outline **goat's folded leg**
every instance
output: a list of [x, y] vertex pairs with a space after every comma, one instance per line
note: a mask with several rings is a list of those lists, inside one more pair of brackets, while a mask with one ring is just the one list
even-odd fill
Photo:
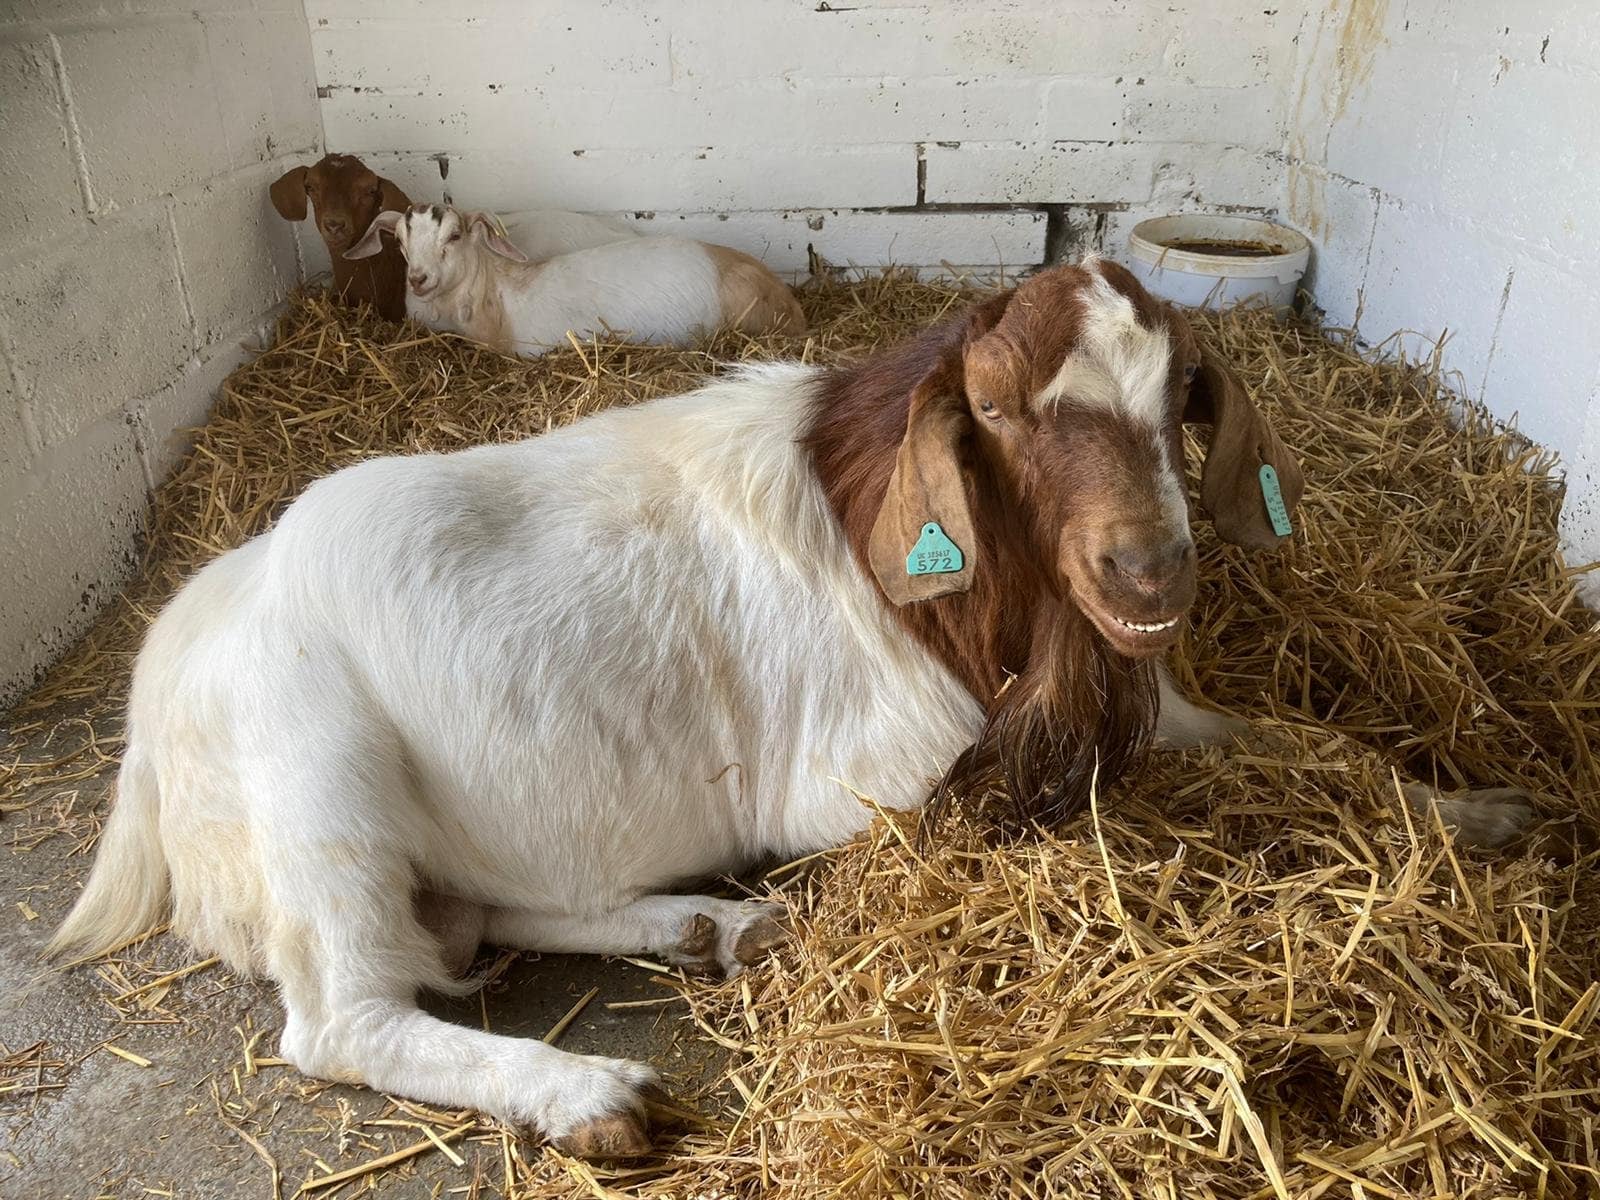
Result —
[[1250, 723], [1242, 718], [1219, 711], [1202, 708], [1192, 703], [1178, 691], [1165, 664], [1157, 663], [1158, 709], [1155, 733], [1157, 745], [1164, 749], [1178, 750], [1210, 745], [1226, 745], [1237, 738], [1247, 738], [1251, 732]]
[[[1516, 839], [1536, 817], [1529, 795], [1521, 789], [1502, 787], [1470, 789], [1447, 793], [1427, 784], [1415, 781], [1402, 784], [1402, 794], [1413, 812], [1431, 821], [1434, 810], [1444, 825], [1453, 829], [1459, 844], [1494, 850]], [[1156, 730], [1157, 745], [1173, 749], [1265, 741], [1246, 719], [1194, 705], [1178, 692], [1164, 664], [1158, 666], [1159, 709]]]
[[718, 969], [729, 977], [756, 963], [789, 936], [782, 907], [760, 902], [731, 900], [695, 895], [649, 895], [612, 910], [581, 913], [542, 913], [512, 909], [493, 909], [489, 914], [484, 936], [487, 942], [516, 948], [542, 951], [651, 956], [695, 970]]
[[284, 988], [288, 1019], [282, 1044], [283, 1056], [305, 1073], [450, 1107], [470, 1107], [542, 1133], [560, 1149], [590, 1157], [634, 1156], [651, 1149], [640, 1090], [654, 1080], [654, 1072], [642, 1062], [566, 1053], [537, 1040], [493, 1034], [446, 1022], [420, 1010], [411, 999], [356, 994], [347, 988], [332, 989], [333, 1004], [302, 1004], [296, 989]]
[[1402, 794], [1412, 811], [1430, 822], [1436, 810], [1443, 825], [1452, 829], [1458, 842], [1469, 846], [1488, 849], [1499, 848], [1514, 840], [1534, 821], [1535, 813], [1528, 794], [1523, 789], [1504, 787], [1469, 789], [1445, 793], [1429, 784], [1413, 781], [1402, 784]]
[[[361, 1085], [432, 1104], [476, 1109], [543, 1135], [562, 1147], [589, 1155], [633, 1155], [649, 1150], [641, 1089], [655, 1078], [645, 1063], [568, 1053], [536, 1040], [499, 1035], [446, 1022], [421, 1010], [415, 1000], [421, 989], [457, 990], [448, 973], [441, 940], [417, 919], [411, 889], [416, 875], [405, 844], [370, 833], [361, 855], [338, 852], [350, 842], [334, 835], [325, 814], [323, 838], [309, 836], [309, 822], [283, 821], [286, 834], [263, 855], [264, 884], [275, 902], [261, 945], [269, 972], [280, 987], [287, 1017], [280, 1045], [282, 1056], [308, 1075]], [[339, 813], [341, 806], [326, 799], [340, 783], [314, 760], [279, 759], [271, 778], [283, 812]], [[342, 808], [367, 813], [373, 806], [352, 771], [342, 777]], [[364, 785], [402, 796], [403, 780], [397, 769], [369, 768]], [[475, 939], [470, 929], [458, 944]]]

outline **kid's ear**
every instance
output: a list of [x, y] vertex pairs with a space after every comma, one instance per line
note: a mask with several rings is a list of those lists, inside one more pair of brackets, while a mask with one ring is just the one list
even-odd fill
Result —
[[272, 204], [282, 218], [289, 221], [301, 221], [307, 217], [307, 200], [306, 191], [307, 167], [301, 166], [292, 169], [284, 174], [269, 187], [269, 194]]
[[344, 258], [352, 260], [362, 259], [376, 255], [382, 250], [381, 234], [388, 233], [395, 236], [397, 227], [404, 216], [402, 212], [384, 211], [375, 218], [361, 239], [342, 253]]

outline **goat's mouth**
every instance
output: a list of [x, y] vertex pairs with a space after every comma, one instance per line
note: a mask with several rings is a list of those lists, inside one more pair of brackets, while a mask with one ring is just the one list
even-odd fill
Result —
[[418, 285], [413, 283], [409, 285], [411, 293], [420, 298], [425, 297], [430, 294], [436, 289], [436, 285], [432, 283], [424, 285]]
[[1183, 632], [1186, 614], [1183, 610], [1171, 615], [1143, 616], [1137, 620], [1131, 615], [1123, 615], [1078, 591], [1077, 598], [1080, 608], [1090, 619], [1101, 634], [1117, 653], [1129, 658], [1144, 658], [1160, 653], [1175, 643]]

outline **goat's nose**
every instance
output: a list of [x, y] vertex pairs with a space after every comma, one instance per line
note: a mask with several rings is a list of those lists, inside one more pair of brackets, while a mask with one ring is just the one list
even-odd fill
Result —
[[1189, 563], [1195, 552], [1192, 540], [1186, 537], [1155, 543], [1132, 543], [1115, 547], [1103, 556], [1102, 562], [1110, 574], [1118, 576], [1139, 590], [1154, 594], [1166, 589]]
[[426, 274], [418, 272], [412, 272], [408, 274], [408, 280], [411, 286], [418, 288], [425, 286], [427, 282], [427, 278]]

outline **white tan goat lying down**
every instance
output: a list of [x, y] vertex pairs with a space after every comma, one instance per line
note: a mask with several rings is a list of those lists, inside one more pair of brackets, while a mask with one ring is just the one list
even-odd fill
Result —
[[[868, 819], [850, 787], [896, 810], [922, 805], [937, 779], [1002, 768], [1044, 817], [1082, 798], [1097, 761], [1103, 780], [1125, 770], [1152, 736], [1178, 745], [1225, 738], [1240, 723], [1178, 697], [1156, 659], [1178, 636], [1195, 591], [1195, 555], [1179, 445], [1185, 419], [1212, 426], [1200, 493], [1221, 537], [1260, 548], [1277, 544], [1257, 478], [1261, 463], [1275, 465], [1289, 511], [1302, 491], [1297, 467], [1224, 364], [1202, 356], [1181, 314], [1154, 302], [1120, 266], [1057, 267], [854, 367], [754, 366], [688, 394], [594, 416], [545, 437], [451, 454], [376, 459], [315, 482], [271, 531], [204, 568], [159, 616], [137, 663], [118, 795], [91, 878], [54, 945], [99, 951], [156, 923], [170, 900], [174, 928], [206, 952], [277, 981], [288, 1012], [280, 1052], [304, 1072], [521, 1122], [584, 1153], [635, 1152], [648, 1146], [638, 1107], [647, 1067], [449, 1024], [417, 1007], [419, 989], [456, 987], [446, 962], [485, 941], [536, 950], [648, 955], [737, 972], [780, 932], [765, 905], [673, 892], [678, 883], [841, 843]], [[1438, 800], [1465, 840], [1496, 844], [1530, 816], [1506, 795]], [[446, 945], [412, 914], [414, 894], [449, 896], [461, 944]]]
[[344, 252], [345, 259], [361, 259], [381, 252], [383, 233], [392, 234], [407, 262], [406, 315], [432, 329], [457, 333], [505, 353], [531, 357], [566, 343], [569, 335], [616, 330], [637, 342], [682, 345], [702, 333], [729, 327], [751, 334], [805, 332], [805, 318], [792, 293], [761, 262], [737, 250], [677, 237], [630, 238], [534, 262], [502, 234], [488, 213], [464, 213], [444, 205], [419, 205], [402, 212], [381, 212], [359, 243]]

